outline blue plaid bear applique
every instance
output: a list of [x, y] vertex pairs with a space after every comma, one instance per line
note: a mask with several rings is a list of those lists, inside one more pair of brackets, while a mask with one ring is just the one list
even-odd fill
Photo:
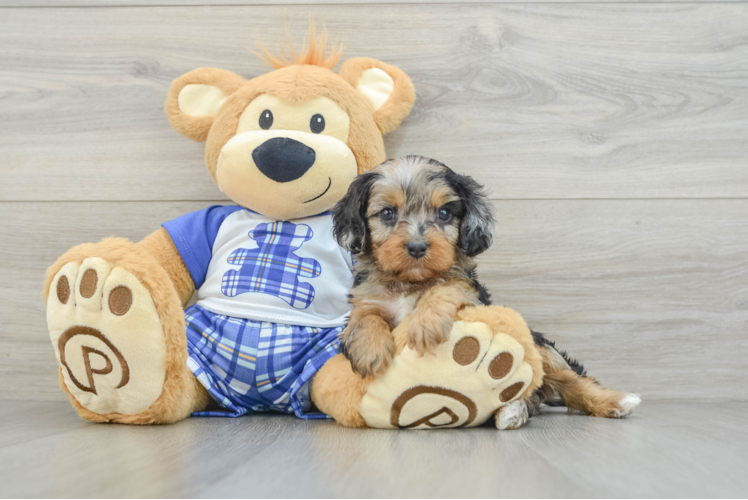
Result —
[[280, 298], [296, 309], [304, 309], [310, 306], [315, 296], [315, 289], [308, 283], [298, 281], [298, 277], [315, 278], [321, 274], [321, 264], [315, 259], [298, 257], [293, 253], [313, 237], [313, 232], [308, 225], [285, 222], [261, 223], [248, 233], [249, 237], [257, 242], [259, 247], [251, 250], [240, 248], [232, 252], [227, 259], [228, 263], [241, 266], [240, 270], [230, 270], [223, 275], [221, 290], [226, 296], [233, 297], [243, 293], [253, 292], [269, 294]]

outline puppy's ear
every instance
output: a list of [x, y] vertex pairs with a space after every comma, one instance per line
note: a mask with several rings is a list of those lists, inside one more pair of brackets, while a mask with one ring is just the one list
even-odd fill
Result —
[[358, 254], [365, 248], [368, 229], [366, 214], [371, 187], [380, 175], [374, 172], [370, 172], [358, 176], [352, 183], [346, 195], [333, 207], [332, 212], [334, 228], [334, 234], [340, 246], [354, 254]]
[[165, 109], [172, 127], [185, 136], [199, 142], [205, 141], [216, 115], [226, 99], [244, 84], [246, 80], [235, 74], [224, 70], [212, 68], [199, 68], [183, 75], [172, 82], [167, 98]]
[[494, 227], [495, 222], [493, 212], [493, 207], [485, 194], [482, 186], [469, 176], [460, 175], [448, 169], [447, 178], [453, 190], [460, 196], [464, 210], [461, 221], [459, 236], [459, 245], [463, 253], [469, 257], [475, 256], [483, 252], [490, 247], [493, 241]]

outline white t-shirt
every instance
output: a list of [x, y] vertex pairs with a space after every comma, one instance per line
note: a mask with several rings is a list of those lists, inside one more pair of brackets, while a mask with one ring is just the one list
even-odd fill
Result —
[[164, 224], [192, 276], [198, 291], [198, 305], [217, 314], [240, 318], [292, 325], [319, 327], [333, 327], [345, 325], [352, 307], [347, 298], [353, 281], [351, 255], [338, 245], [333, 235], [332, 217], [329, 213], [291, 221], [276, 221], [241, 207], [217, 206], [189, 214]]

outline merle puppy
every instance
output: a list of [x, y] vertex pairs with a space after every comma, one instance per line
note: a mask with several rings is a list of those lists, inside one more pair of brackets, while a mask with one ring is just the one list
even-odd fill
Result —
[[[407, 156], [389, 160], [357, 178], [352, 184], [347, 194], [333, 209], [335, 236], [342, 247], [352, 252], [358, 261], [350, 301], [354, 307], [347, 326], [340, 336], [341, 345], [354, 370], [364, 377], [381, 375], [389, 366], [396, 350], [392, 331], [405, 317], [410, 315], [407, 340], [409, 347], [423, 355], [448, 339], [456, 312], [465, 307], [490, 303], [489, 294], [476, 278], [474, 257], [487, 249], [493, 241], [494, 219], [491, 205], [479, 184], [470, 177], [458, 174], [439, 161], [419, 156]], [[607, 389], [585, 374], [584, 368], [539, 333], [532, 333], [542, 356], [545, 374], [544, 384], [530, 399], [516, 401], [501, 410], [500, 428], [520, 427], [541, 402], [552, 399], [558, 393], [563, 404], [588, 414], [604, 417], [623, 417], [640, 403], [638, 396]]]

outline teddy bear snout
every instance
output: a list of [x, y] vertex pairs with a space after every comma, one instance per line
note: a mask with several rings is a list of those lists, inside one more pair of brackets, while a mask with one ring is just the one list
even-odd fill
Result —
[[303, 176], [313, 165], [316, 159], [316, 154], [314, 150], [301, 142], [287, 137], [276, 137], [265, 141], [252, 152], [252, 157], [257, 167], [264, 175], [273, 180], [281, 183], [293, 181]]

